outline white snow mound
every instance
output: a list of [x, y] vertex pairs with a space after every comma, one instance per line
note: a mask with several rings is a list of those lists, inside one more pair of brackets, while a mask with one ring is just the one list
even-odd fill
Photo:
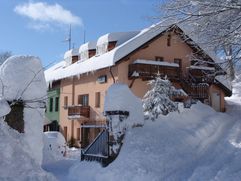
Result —
[[131, 91], [126, 84], [123, 84], [117, 83], [110, 86], [107, 92], [105, 99], [104, 107], [104, 111], [127, 111], [129, 112], [129, 116], [125, 121], [124, 123], [126, 128], [133, 127], [131, 126], [139, 125], [144, 123], [144, 118], [142, 104], [141, 100], [134, 95]]
[[48, 132], [44, 132], [44, 141], [43, 158], [43, 164], [47, 164], [53, 162], [54, 162], [65, 159], [64, 158], [64, 154], [66, 151], [66, 143], [65, 139], [61, 133], [56, 131], [50, 131]]
[[[23, 134], [21, 134], [9, 127], [4, 121], [0, 120], [0, 151], [1, 149], [0, 158], [0, 180], [23, 181], [34, 180], [39, 181], [56, 180], [52, 175], [44, 171], [36, 160], [32, 158], [29, 154], [26, 146], [26, 142], [23, 136]], [[37, 147], [39, 146], [35, 144], [36, 148]]]
[[[41, 169], [42, 159], [43, 151], [42, 153], [43, 145], [43, 122], [45, 111], [44, 106], [47, 94], [46, 92], [47, 88], [42, 66], [40, 61], [37, 57], [29, 56], [14, 56], [7, 59], [0, 67], [0, 76], [1, 80], [0, 85], [0, 111], [0, 153], [0, 180], [53, 180], [55, 179]], [[24, 133], [19, 133], [8, 126], [3, 120], [5, 115], [11, 111], [8, 102], [14, 101], [23, 101], [24, 103], [23, 117], [24, 121]]]
[[198, 103], [189, 109], [184, 109], [182, 113], [173, 112], [165, 116], [161, 116], [159, 120], [146, 122], [143, 128], [131, 129], [126, 135], [123, 146], [117, 159], [107, 167], [100, 169], [99, 165], [95, 163], [90, 163], [82, 162], [72, 167], [69, 173], [69, 178], [73, 180], [80, 180], [84, 177], [86, 181], [102, 180], [113, 180], [124, 181], [128, 180], [137, 181], [144, 181], [149, 180], [153, 181], [166, 180], [239, 180], [241, 176], [241, 121], [235, 121], [230, 115], [216, 112], [211, 107]]

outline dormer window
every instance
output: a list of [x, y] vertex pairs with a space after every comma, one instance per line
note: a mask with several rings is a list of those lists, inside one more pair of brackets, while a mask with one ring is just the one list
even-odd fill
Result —
[[79, 58], [77, 54], [76, 56], [72, 56], [72, 64], [78, 61], [78, 57]]
[[90, 58], [96, 55], [96, 49], [92, 49], [90, 50], [89, 50], [88, 54], [89, 58]]
[[90, 41], [92, 42], [88, 42], [80, 46], [79, 50], [80, 56], [80, 60], [83, 61], [84, 61], [92, 57], [96, 54], [96, 41]]
[[108, 51], [110, 51], [115, 48], [117, 41], [111, 41], [113, 42], [109, 42], [108, 45]]
[[96, 55], [99, 55], [103, 54], [107, 52], [108, 44], [109, 43], [104, 43], [102, 44], [97, 46], [97, 51]]

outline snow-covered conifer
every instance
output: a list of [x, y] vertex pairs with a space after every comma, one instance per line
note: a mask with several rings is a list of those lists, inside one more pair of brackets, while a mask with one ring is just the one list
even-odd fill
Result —
[[145, 115], [147, 119], [149, 119], [153, 120], [157, 119], [160, 114], [165, 115], [167, 115], [169, 112], [178, 111], [178, 104], [170, 99], [173, 98], [171, 97], [186, 95], [185, 92], [176, 89], [167, 78], [162, 79], [159, 75], [153, 80], [149, 81], [149, 83], [148, 83], [151, 87], [151, 88], [145, 95], [143, 99], [143, 106]]

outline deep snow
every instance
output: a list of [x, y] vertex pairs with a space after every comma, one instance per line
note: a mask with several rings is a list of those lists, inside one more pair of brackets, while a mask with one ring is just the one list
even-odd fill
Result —
[[[42, 146], [40, 140], [39, 134], [33, 132], [35, 129], [40, 128], [41, 121], [37, 123], [39, 116], [39, 111], [31, 112], [30, 109], [25, 111], [24, 119], [31, 120], [27, 125], [29, 131], [26, 137], [34, 143], [31, 147], [26, 142], [25, 136], [8, 127], [6, 123], [0, 120], [0, 180], [56, 180], [50, 173], [54, 174], [58, 180], [68, 180], [103, 181], [121, 180], [141, 181], [148, 180], [152, 181], [167, 180], [240, 180], [241, 176], [241, 91], [241, 75], [233, 82], [233, 96], [226, 99], [227, 109], [227, 113], [217, 113], [209, 106], [199, 103], [195, 104], [189, 109], [182, 108], [179, 113], [175, 112], [171, 113], [166, 116], [162, 116], [156, 121], [145, 120], [144, 126], [131, 129], [130, 128], [126, 134], [123, 146], [117, 159], [106, 168], [102, 168], [99, 163], [91, 162], [80, 162], [78, 156], [74, 158], [65, 158], [56, 162], [50, 162], [42, 167], [47, 171], [45, 171], [41, 168], [38, 161], [39, 157], [37, 149]], [[0, 106], [5, 105], [5, 110], [0, 112], [3, 114], [9, 111], [4, 100], [0, 100]], [[122, 90], [113, 86], [114, 93]], [[120, 101], [125, 103], [126, 96], [122, 96]], [[135, 107], [132, 106], [131, 114], [135, 114]], [[124, 106], [115, 104], [116, 108], [124, 108], [119, 106]], [[115, 100], [112, 96], [109, 100]], [[36, 125], [31, 128], [32, 123]], [[139, 101], [126, 99], [129, 101]]]
[[[180, 113], [176, 112], [171, 113], [166, 116], [161, 116], [158, 120], [154, 121], [147, 120], [143, 127], [134, 128], [129, 130], [125, 138], [123, 146], [117, 159], [104, 169], [97, 162], [87, 162], [71, 161], [54, 163], [49, 167], [59, 180], [67, 180], [76, 181], [80, 180], [91, 181], [110, 181], [115, 180], [122, 181], [144, 181], [148, 180], [152, 181], [167, 180], [240, 180], [241, 175], [241, 95], [240, 82], [234, 82], [234, 95], [226, 100], [227, 108], [227, 113], [220, 113], [216, 112], [210, 107], [199, 102], [188, 109], [183, 108], [183, 106], [179, 106]], [[65, 173], [56, 171], [55, 167], [59, 169], [65, 170]]]
[[214, 179], [221, 180], [238, 180], [241, 175], [241, 146], [236, 146], [241, 144], [241, 120], [236, 120], [230, 115], [222, 113], [218, 113], [208, 106], [198, 103], [189, 109], [183, 109], [181, 113], [171, 113], [167, 116], [163, 116], [154, 122], [150, 121], [146, 122], [143, 128], [136, 128], [129, 131], [126, 136], [124, 144], [118, 157], [115, 161], [106, 168], [102, 168], [96, 163], [87, 163], [83, 162], [76, 165], [71, 168], [69, 175], [69, 180], [81, 180], [80, 177], [87, 181], [101, 180], [130, 180], [135, 181], [154, 180], [210, 180]]
[[[21, 180], [25, 181], [28, 180], [56, 180], [53, 176], [44, 171], [41, 167], [42, 159], [42, 150], [43, 146], [42, 135], [44, 112], [44, 107], [46, 95], [46, 84], [42, 66], [39, 59], [37, 57], [29, 56], [14, 56], [7, 59], [0, 67], [0, 111], [0, 162], [0, 180]], [[25, 103], [23, 112], [24, 126], [24, 133], [20, 133], [8, 126], [6, 122], [3, 121], [5, 115], [9, 113], [10, 109], [7, 101], [22, 101]]]

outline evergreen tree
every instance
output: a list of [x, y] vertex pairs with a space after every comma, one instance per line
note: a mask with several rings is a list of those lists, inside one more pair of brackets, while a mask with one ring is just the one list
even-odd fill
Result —
[[157, 119], [160, 114], [165, 115], [167, 115], [169, 112], [178, 111], [178, 104], [170, 99], [172, 98], [170, 97], [181, 96], [186, 95], [185, 92], [176, 89], [167, 78], [162, 79], [159, 75], [153, 80], [149, 81], [151, 88], [145, 95], [143, 99], [143, 106], [145, 115], [147, 119], [149, 119], [153, 120]]

